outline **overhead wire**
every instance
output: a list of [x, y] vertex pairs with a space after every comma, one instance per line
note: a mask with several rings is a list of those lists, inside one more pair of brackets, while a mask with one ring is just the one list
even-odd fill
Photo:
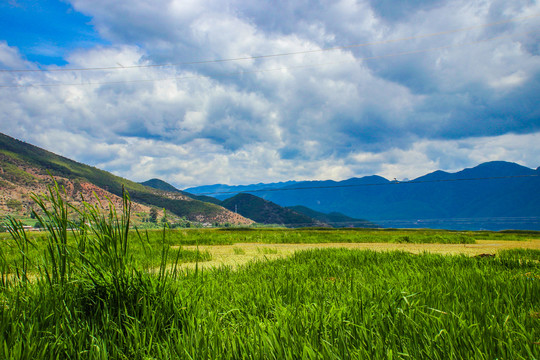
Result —
[[[428, 48], [417, 50], [407, 51], [382, 55], [355, 58], [354, 60], [347, 60], [322, 63], [309, 64], [254, 70], [247, 70], [214, 75], [214, 77], [227, 77], [240, 75], [297, 69], [305, 68], [309, 68], [348, 63], [354, 63], [367, 60], [374, 60], [421, 53], [458, 47], [462, 46], [478, 44], [495, 40], [514, 37], [539, 32], [540, 30], [536, 30], [523, 33], [498, 36], [486, 39]], [[45, 84], [46, 83], [36, 84], [0, 84], [0, 88], [19, 88], [42, 87], [78, 86], [105, 85], [135, 83], [145, 83], [174, 80], [176, 81], [203, 78], [208, 78], [208, 75], [194, 75], [190, 76], [170, 77], [162, 78], [107, 81], [91, 82], [53, 83]]]
[[385, 182], [377, 183], [352, 184], [336, 185], [309, 186], [295, 187], [277, 188], [255, 189], [251, 190], [247, 189], [224, 191], [204, 192], [193, 194], [194, 195], [209, 195], [232, 194], [244, 193], [261, 192], [271, 192], [288, 191], [299, 190], [322, 189], [342, 188], [361, 187], [382, 186], [412, 184], [433, 183], [442, 183], [464, 181], [494, 180], [518, 178], [525, 178], [540, 177], [540, 175], [532, 175], [513, 175], [505, 176], [483, 177], [449, 179], [420, 180], [398, 181], [397, 180]]
[[[263, 59], [341, 50], [429, 38], [450, 34], [469, 31], [475, 29], [492, 27], [513, 22], [540, 17], [540, 13], [529, 16], [519, 17], [506, 20], [439, 32], [408, 37], [317, 49], [262, 55], [171, 63], [102, 67], [72, 68], [26, 69], [0, 69], [0, 73], [64, 72], [107, 71], [118, 70], [196, 65]], [[538, 32], [538, 30], [517, 34], [504, 35], [481, 40], [408, 51], [394, 53], [383, 55], [356, 58], [351, 61], [342, 61], [301, 65], [264, 69], [233, 72], [216, 76], [221, 77], [295, 69], [315, 67], [387, 58], [421, 53], [475, 44]], [[472, 181], [517, 178], [536, 177], [540, 175], [519, 175], [517, 176], [485, 177], [471, 178], [428, 180], [394, 181], [383, 183], [353, 184], [341, 185], [311, 186], [302, 187], [259, 189], [235, 191], [203, 192], [194, 195], [211, 195], [245, 193], [251, 193], [300, 190], [342, 188], [376, 186], [463, 181]], [[156, 79], [144, 79], [109, 81], [68, 83], [33, 84], [0, 85], [0, 88], [16, 88], [96, 85], [154, 82], [172, 80], [185, 80], [197, 78], [208, 78], [203, 75], [194, 75], [192, 76], [171, 77]], [[489, 221], [489, 219], [511, 222], [519, 220], [540, 222], [540, 217], [519, 217], [515, 218], [493, 217], [491, 218], [429, 219], [411, 220], [402, 219], [388, 220], [374, 220], [380, 223], [419, 222], [453, 221], [463, 223], [469, 221]], [[349, 224], [356, 221], [344, 221], [342, 222], [330, 222], [330, 224]], [[310, 225], [298, 223], [289, 225]], [[361, 219], [357, 221], [364, 223]]]
[[284, 223], [279, 225], [290, 227], [313, 227], [322, 226], [325, 224], [333, 226], [342, 227], [352, 226], [360, 228], [377, 228], [374, 226], [380, 226], [384, 228], [389, 228], [396, 227], [396, 228], [409, 226], [410, 227], [418, 228], [434, 226], [450, 226], [448, 225], [458, 226], [475, 225], [480, 227], [490, 225], [515, 225], [532, 225], [540, 224], [540, 217], [495, 217], [463, 218], [456, 218], [402, 219], [356, 219], [349, 221], [320, 221], [320, 224], [316, 223]]
[[288, 56], [348, 49], [376, 45], [393, 43], [412, 40], [422, 39], [444, 35], [468, 31], [476, 29], [496, 26], [513, 22], [525, 20], [540, 17], [540, 14], [535, 14], [528, 16], [518, 17], [500, 21], [476, 25], [462, 28], [426, 34], [386, 40], [356, 44], [324, 48], [273, 54], [259, 55], [230, 58], [193, 61], [172, 63], [117, 66], [101, 67], [61, 68], [39, 69], [0, 69], [0, 72], [57, 72], [80, 71], [122, 70], [138, 68], [170, 67], [177, 66], [230, 62], [248, 60], [253, 60], [267, 58]]
[[322, 221], [320, 223], [289, 223], [275, 224], [287, 227], [315, 227], [324, 226], [324, 224], [336, 227], [347, 227], [352, 226], [356, 228], [371, 228], [376, 229], [376, 225], [385, 228], [401, 228], [406, 227], [417, 228], [438, 226], [452, 228], [459, 226], [474, 225], [477, 227], [498, 225], [502, 226], [507, 225], [535, 225], [540, 224], [540, 217], [518, 217], [514, 218], [502, 217], [494, 217], [486, 218], [483, 217], [479, 218], [445, 218], [423, 219], [395, 219], [381, 220], [377, 219], [365, 220], [359, 219], [348, 221]]
[[[369, 228], [373, 225], [383, 225], [392, 227], [409, 226], [413, 227], [432, 226], [439, 224], [442, 226], [450, 224], [459, 225], [488, 225], [504, 225], [506, 224], [514, 226], [520, 224], [527, 225], [536, 224], [540, 224], [540, 217], [536, 216], [524, 216], [520, 217], [489, 217], [467, 218], [443, 218], [389, 219], [355, 219], [348, 221], [336, 221], [320, 222], [331, 226], [340, 225], [365, 225], [369, 222]], [[285, 188], [248, 189], [244, 189], [233, 191], [224, 191], [204, 192], [193, 194], [198, 196], [203, 195], [217, 195], [247, 193], [274, 192], [282, 191], [305, 190], [361, 187], [384, 186], [410, 184], [443, 183], [469, 181], [512, 179], [540, 177], [540, 175], [516, 175], [449, 179], [420, 180], [398, 181], [397, 180], [379, 183], [350, 184], [340, 185], [306, 186], [289, 187]], [[291, 227], [308, 227], [317, 226], [317, 223], [288, 223], [280, 225]]]

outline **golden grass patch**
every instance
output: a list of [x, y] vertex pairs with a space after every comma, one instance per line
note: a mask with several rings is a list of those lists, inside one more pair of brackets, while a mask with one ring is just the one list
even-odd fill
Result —
[[[519, 248], [526, 249], [540, 249], [540, 239], [525, 241], [478, 240], [476, 244], [426, 244], [404, 243], [330, 243], [308, 244], [274, 244], [252, 243], [238, 243], [231, 245], [206, 245], [198, 247], [200, 251], [209, 251], [213, 260], [199, 263], [197, 266], [206, 268], [224, 266], [230, 266], [234, 268], [252, 261], [263, 260], [271, 260], [289, 256], [298, 251], [313, 249], [340, 248], [381, 251], [404, 251], [417, 254], [424, 252], [454, 255], [463, 254], [474, 256], [485, 254], [495, 254], [502, 250]], [[195, 250], [196, 246], [184, 246], [183, 249]], [[186, 263], [184, 267], [195, 267], [195, 263]]]

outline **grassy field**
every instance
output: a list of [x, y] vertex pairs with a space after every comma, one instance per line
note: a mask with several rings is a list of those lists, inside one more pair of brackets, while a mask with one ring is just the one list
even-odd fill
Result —
[[[379, 229], [345, 228], [338, 229], [326, 228], [302, 228], [298, 229], [278, 228], [236, 228], [207, 229], [180, 229], [172, 231], [167, 235], [171, 245], [231, 245], [239, 243], [292, 244], [352, 243], [378, 243], [459, 244], [473, 244], [478, 240], [523, 241], [533, 239], [540, 239], [540, 231], [503, 231], [499, 232], [481, 231], [455, 231], [424, 229]], [[162, 235], [158, 232], [154, 231], [150, 233], [150, 238], [158, 238]]]
[[[524, 240], [534, 238], [536, 234], [510, 233], [483, 234], [434, 231], [270, 230], [193, 230], [138, 233], [129, 230], [129, 200], [125, 198], [124, 211], [107, 213], [90, 207], [82, 212], [86, 225], [74, 231], [65, 215], [67, 206], [52, 192], [41, 220], [49, 231], [28, 237], [14, 221], [11, 225], [11, 238], [3, 238], [0, 266], [0, 359], [408, 359], [538, 359], [540, 355], [540, 249], [501, 250], [494, 256], [444, 255], [420, 252], [353, 250], [335, 248], [304, 250], [280, 259], [267, 260], [278, 253], [280, 244], [385, 242], [397, 245], [409, 245], [420, 242], [456, 243], [472, 247], [475, 240]], [[245, 256], [244, 245], [254, 241], [264, 245], [259, 252], [263, 259], [234, 268], [225, 266], [204, 270], [197, 262], [211, 257], [190, 244], [226, 244], [236, 256]], [[181, 262], [197, 260], [193, 268], [181, 268]], [[191, 255], [182, 260], [181, 251]]]
[[[525, 241], [533, 239], [540, 239], [540, 232], [464, 232], [422, 229], [331, 229], [241, 228], [203, 229], [182, 229], [136, 230], [132, 228], [128, 233], [127, 243], [129, 255], [139, 269], [150, 269], [158, 267], [161, 261], [161, 253], [164, 249], [169, 252], [168, 263], [177, 262], [181, 263], [212, 260], [210, 246], [223, 246], [239, 244], [311, 244], [340, 244], [344, 246], [356, 244], [389, 244], [386, 249], [402, 249], [407, 251], [407, 244], [475, 244], [481, 240], [504, 241]], [[30, 233], [25, 234], [31, 244], [25, 251], [28, 259], [33, 259], [27, 264], [34, 272], [41, 256], [49, 243], [47, 231]], [[17, 263], [21, 261], [21, 248], [8, 232], [0, 234], [0, 255], [11, 268], [15, 268]], [[68, 250], [77, 252], [77, 244], [80, 231], [76, 228], [66, 232], [66, 245]], [[197, 251], [197, 245], [205, 251]], [[396, 244], [403, 244], [402, 248]]]
[[[427, 244], [417, 243], [353, 243], [279, 244], [257, 243], [238, 243], [234, 245], [213, 245], [191, 246], [183, 246], [183, 250], [197, 250], [210, 254], [210, 259], [196, 265], [200, 268], [214, 268], [222, 266], [228, 266], [234, 269], [253, 261], [268, 261], [291, 256], [296, 252], [305, 250], [339, 248], [354, 250], [368, 250], [380, 252], [397, 251], [407, 252], [413, 254], [421, 254], [425, 252], [435, 254], [477, 256], [497, 256], [503, 254], [508, 250], [521, 251], [525, 253], [529, 251], [540, 250], [540, 238], [523, 241], [488, 240], [479, 240], [474, 244], [441, 244], [431, 243]], [[181, 266], [194, 268], [195, 263], [185, 263]]]
[[416, 255], [400, 252], [353, 251], [342, 249], [302, 251], [287, 259], [251, 263], [234, 271], [229, 268], [195, 272], [181, 272], [169, 277], [134, 271], [117, 283], [111, 278], [95, 282], [88, 278], [74, 278], [62, 285], [52, 286], [39, 279], [30, 284], [18, 283], [3, 287], [0, 328], [3, 340], [0, 357], [8, 359], [41, 358], [209, 359], [222, 358], [284, 358], [361, 358], [370, 359], [403, 358], [426, 359], [535, 359], [540, 355], [540, 273], [537, 262], [540, 252], [507, 252], [496, 258], [481, 258], [427, 254]]

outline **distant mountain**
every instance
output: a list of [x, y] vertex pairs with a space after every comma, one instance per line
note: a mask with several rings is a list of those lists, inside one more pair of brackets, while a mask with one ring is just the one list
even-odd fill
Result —
[[178, 192], [178, 193], [182, 192], [172, 185], [162, 180], [155, 178], [149, 180], [148, 181], [142, 182], [139, 184], [157, 189], [170, 192]]
[[245, 193], [241, 193], [223, 201], [221, 205], [231, 211], [237, 212], [243, 216], [263, 224], [277, 224], [297, 227], [320, 226], [325, 225], [316, 220], [287, 208], [282, 207], [269, 201], [260, 198], [254, 195]]
[[301, 205], [322, 213], [338, 212], [354, 218], [365, 219], [386, 227], [420, 227], [458, 229], [486, 229], [490, 230], [517, 229], [540, 230], [540, 168], [532, 169], [511, 162], [495, 161], [486, 163], [454, 173], [436, 171], [413, 180], [404, 182], [391, 181], [379, 176], [370, 176], [339, 181], [306, 181], [275, 187], [271, 191], [263, 192], [264, 184], [257, 184], [259, 190], [254, 194], [285, 207]]
[[349, 227], [368, 228], [378, 228], [378, 225], [366, 220], [352, 218], [340, 213], [336, 212], [331, 213], [327, 214], [315, 211], [311, 209], [304, 206], [292, 206], [287, 208], [299, 213], [303, 214], [309, 217], [337, 228]]
[[159, 190], [142, 185], [114, 175], [110, 173], [87, 165], [82, 164], [4, 135], [0, 133], [0, 201], [0, 213], [29, 213], [33, 204], [28, 194], [44, 192], [51, 181], [49, 173], [53, 175], [57, 181], [65, 187], [71, 201], [78, 201], [82, 194], [89, 202], [94, 199], [93, 192], [103, 199], [109, 198], [118, 204], [121, 196], [123, 187], [128, 191], [135, 206], [141, 211], [147, 211], [151, 205], [193, 221], [208, 222], [250, 224], [251, 220], [242, 217], [214, 204], [193, 199], [181, 193]]
[[439, 170], [415, 179], [415, 182], [436, 180], [477, 179], [492, 177], [524, 176], [536, 175], [537, 171], [520, 165], [515, 163], [500, 161], [493, 161], [491, 162], [483, 163], [473, 168], [468, 168], [455, 173], [450, 173]]
[[179, 193], [191, 198], [194, 199], [219, 205], [221, 201], [218, 199], [208, 196], [191, 194], [187, 192], [178, 189], [172, 185], [160, 179], [155, 178], [150, 180], [140, 183], [141, 184], [152, 188], [169, 192]]
[[277, 189], [296, 184], [296, 181], [286, 181], [288, 182], [268, 183], [261, 183], [249, 185], [227, 185], [223, 184], [207, 185], [196, 187], [188, 188], [184, 190], [185, 192], [196, 195], [208, 195], [218, 199], [223, 200], [231, 197], [243, 192], [257, 192], [260, 190]]
[[325, 182], [310, 182], [306, 184], [297, 184], [295, 188], [305, 187], [307, 189], [265, 193], [262, 197], [284, 206], [303, 205], [322, 212], [341, 212], [349, 216], [366, 219], [387, 227], [424, 227], [458, 229], [540, 229], [540, 176], [540, 172], [513, 163], [503, 162], [490, 162], [454, 173], [437, 171], [408, 182], [393, 182], [377, 177], [354, 179], [336, 183], [336, 187], [324, 188]]

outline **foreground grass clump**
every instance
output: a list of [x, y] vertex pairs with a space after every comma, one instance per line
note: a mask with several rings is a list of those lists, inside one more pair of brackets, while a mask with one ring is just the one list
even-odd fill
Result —
[[92, 226], [79, 228], [70, 244], [68, 225], [62, 214], [66, 206], [53, 190], [50, 197], [53, 207], [40, 221], [50, 225], [41, 255], [34, 258], [28, 255], [35, 244], [14, 222], [11, 227], [13, 240], [18, 246], [20, 259], [15, 266], [3, 261], [3, 270], [12, 265], [9, 272], [3, 271], [0, 287], [0, 359], [298, 359], [394, 359], [532, 359], [540, 357], [540, 271], [536, 251], [521, 253], [512, 251], [496, 257], [445, 256], [429, 254], [414, 255], [402, 252], [378, 252], [335, 249], [300, 252], [287, 259], [251, 263], [234, 271], [226, 267], [210, 271], [180, 270], [162, 232], [159, 267], [143, 269], [130, 253], [129, 200], [126, 194], [122, 212], [87, 209], [83, 214]]
[[[105, 206], [85, 204], [83, 209], [76, 208], [64, 202], [65, 194], [55, 182], [55, 187], [49, 189], [49, 196], [32, 196], [40, 211], [33, 213], [47, 232], [35, 241], [26, 234], [21, 222], [11, 218], [8, 227], [18, 259], [13, 259], [13, 248], [0, 247], [0, 359], [52, 358], [140, 358], [155, 336], [166, 334], [167, 327], [182, 328], [175, 323], [181, 320], [184, 309], [178, 301], [179, 297], [171, 283], [178, 275], [178, 265], [182, 258], [205, 258], [198, 252], [177, 250], [173, 251], [167, 243], [164, 229], [158, 258], [158, 268], [148, 266], [143, 270], [131, 251], [130, 216], [131, 205], [128, 194], [124, 193], [122, 210], [119, 214], [111, 202]], [[150, 241], [137, 233], [141, 247], [146, 255], [156, 254]], [[81, 220], [77, 224], [69, 219], [72, 212], [76, 212]], [[146, 334], [151, 341], [145, 344]], [[138, 352], [141, 345], [145, 350]]]

